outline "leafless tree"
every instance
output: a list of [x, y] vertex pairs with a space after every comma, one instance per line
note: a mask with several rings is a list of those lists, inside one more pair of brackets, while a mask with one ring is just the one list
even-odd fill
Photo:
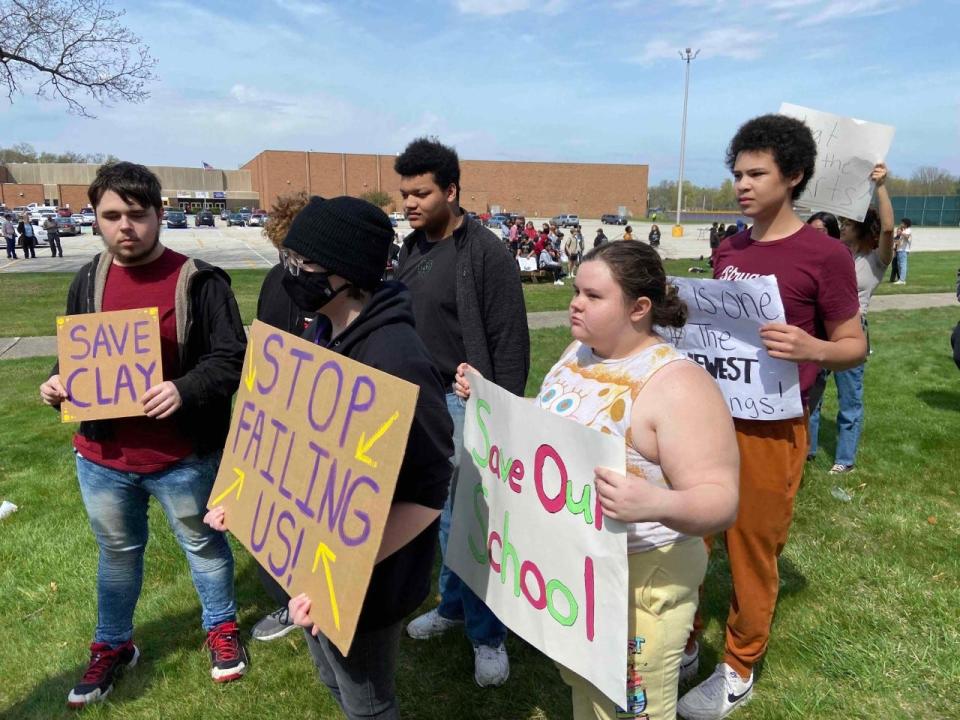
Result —
[[104, 106], [117, 101], [141, 102], [150, 96], [144, 87], [153, 77], [152, 70], [156, 62], [140, 39], [120, 22], [125, 11], [113, 9], [107, 0], [0, 0], [0, 91], [5, 86], [10, 103], [27, 88], [35, 88], [37, 95], [65, 102], [72, 113], [92, 118], [85, 104], [92, 100]]

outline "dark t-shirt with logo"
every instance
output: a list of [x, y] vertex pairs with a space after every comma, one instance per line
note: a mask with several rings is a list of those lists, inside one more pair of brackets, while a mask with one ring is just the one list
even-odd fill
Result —
[[422, 236], [413, 244], [399, 272], [398, 279], [410, 289], [417, 330], [437, 366], [446, 388], [453, 382], [458, 365], [466, 360], [466, 353], [457, 310], [456, 293], [456, 273], [457, 251], [453, 236], [432, 243]]
[[[766, 242], [753, 242], [749, 229], [734, 235], [721, 243], [714, 258], [714, 278], [724, 280], [744, 280], [766, 275], [776, 275], [787, 323], [799, 327], [811, 335], [826, 340], [825, 321], [840, 322], [854, 317], [860, 312], [853, 258], [849, 250], [839, 241], [805, 224], [795, 233], [782, 239]], [[800, 363], [798, 368], [801, 393], [805, 401], [819, 369], [815, 363]]]

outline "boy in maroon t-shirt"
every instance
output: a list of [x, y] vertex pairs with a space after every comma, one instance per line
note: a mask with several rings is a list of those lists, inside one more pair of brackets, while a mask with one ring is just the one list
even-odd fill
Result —
[[[864, 362], [867, 344], [860, 323], [856, 279], [852, 254], [838, 242], [804, 224], [791, 207], [813, 174], [817, 149], [810, 129], [801, 121], [779, 115], [765, 115], [746, 122], [738, 131], [727, 150], [726, 164], [733, 172], [737, 197], [744, 215], [752, 219], [754, 226], [723, 241], [714, 257], [714, 278], [738, 280], [773, 274], [777, 277], [787, 322], [766, 324], [760, 332], [769, 356], [798, 362], [801, 393], [804, 401], [820, 367], [840, 371]], [[794, 497], [801, 479], [808, 445], [806, 416], [780, 421], [735, 420], [740, 457], [740, 501], [736, 524], [724, 533], [734, 585], [727, 622], [724, 658], [708, 678], [687, 693], [678, 704], [678, 714], [689, 720], [718, 720], [752, 696], [753, 668], [766, 651], [779, 585], [777, 559], [786, 541], [792, 517]], [[698, 647], [692, 636], [684, 658], [688, 677], [696, 673]]]
[[[165, 248], [160, 241], [161, 186], [157, 177], [144, 166], [120, 162], [101, 166], [88, 192], [106, 248], [76, 274], [68, 293], [67, 315], [147, 307], [159, 308], [163, 377], [140, 397], [145, 416], [82, 422], [74, 439], [78, 480], [84, 505], [99, 548], [97, 579], [97, 622], [88, 667], [68, 695], [67, 705], [77, 708], [106, 699], [123, 670], [136, 664], [141, 653], [133, 640], [134, 613], [142, 587], [144, 550], [148, 539], [148, 506], [151, 495], [157, 499], [186, 555], [202, 609], [202, 619], [211, 656], [211, 677], [218, 683], [242, 677], [249, 664], [236, 621], [232, 554], [225, 537], [202, 522], [229, 427], [231, 398], [239, 384], [246, 342], [242, 321], [225, 272]], [[45, 404], [58, 408], [68, 396], [56, 365], [39, 390]]]

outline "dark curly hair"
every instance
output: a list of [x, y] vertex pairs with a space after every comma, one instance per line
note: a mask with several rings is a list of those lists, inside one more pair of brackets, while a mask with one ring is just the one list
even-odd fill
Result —
[[622, 291], [627, 304], [631, 304], [640, 297], [647, 297], [652, 303], [651, 315], [653, 324], [671, 327], [681, 327], [685, 324], [688, 314], [685, 302], [680, 299], [676, 286], [666, 283], [666, 275], [659, 254], [646, 243], [620, 241], [604, 244], [589, 251], [583, 258], [583, 263], [595, 260], [605, 263]]
[[792, 199], [798, 198], [813, 175], [817, 152], [816, 144], [811, 131], [805, 123], [797, 119], [777, 114], [768, 114], [751, 119], [741, 126], [731, 141], [726, 153], [726, 165], [732, 172], [737, 158], [741, 152], [755, 152], [768, 151], [772, 153], [774, 160], [782, 175], [787, 179], [802, 172], [802, 178], [792, 191]]
[[267, 222], [263, 228], [262, 232], [276, 248], [280, 249], [294, 217], [309, 203], [310, 196], [304, 190], [293, 193], [278, 196], [271, 208]]
[[145, 166], [124, 161], [103, 164], [97, 171], [95, 179], [88, 188], [88, 198], [93, 209], [97, 208], [106, 191], [113, 191], [127, 203], [135, 202], [144, 208], [152, 207], [159, 212], [162, 207], [161, 184], [157, 176]]
[[441, 143], [436, 138], [422, 137], [414, 140], [406, 148], [396, 159], [394, 165], [395, 172], [402, 177], [410, 177], [432, 172], [435, 183], [444, 190], [451, 184], [456, 186], [458, 200], [460, 192], [460, 169], [458, 155], [454, 149]]

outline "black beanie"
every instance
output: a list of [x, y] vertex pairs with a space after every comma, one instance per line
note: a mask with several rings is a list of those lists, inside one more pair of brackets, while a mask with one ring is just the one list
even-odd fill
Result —
[[347, 196], [325, 199], [313, 195], [308, 203], [294, 218], [282, 245], [364, 290], [374, 290], [383, 276], [394, 234], [392, 226], [386, 214], [379, 208], [363, 200]]

